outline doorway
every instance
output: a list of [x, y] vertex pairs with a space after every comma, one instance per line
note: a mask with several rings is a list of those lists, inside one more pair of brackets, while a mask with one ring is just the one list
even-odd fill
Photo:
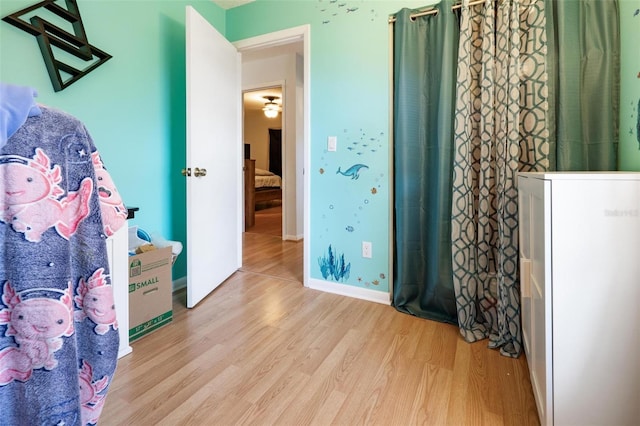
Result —
[[[309, 92], [308, 88], [309, 74], [309, 26], [302, 26], [241, 41], [234, 43], [242, 56], [242, 81], [243, 93], [277, 87], [282, 89], [281, 97], [283, 106], [281, 117], [282, 141], [282, 181], [281, 224], [280, 244], [294, 244], [301, 255], [297, 267], [301, 273], [293, 274], [306, 285], [309, 279], [307, 255], [308, 251], [308, 239], [304, 238], [308, 225], [308, 177], [302, 172], [308, 167], [309, 123]], [[246, 232], [242, 244], [255, 244], [249, 241]], [[253, 252], [251, 247], [244, 247], [243, 252]], [[248, 266], [243, 260], [243, 270]]]
[[255, 185], [251, 188], [245, 188], [245, 232], [269, 235], [283, 238], [283, 206], [286, 202], [283, 198], [283, 142], [283, 90], [282, 86], [277, 86], [248, 90], [243, 92], [243, 137], [245, 166], [245, 185], [250, 186], [250, 182], [246, 182], [247, 179], [254, 179]]

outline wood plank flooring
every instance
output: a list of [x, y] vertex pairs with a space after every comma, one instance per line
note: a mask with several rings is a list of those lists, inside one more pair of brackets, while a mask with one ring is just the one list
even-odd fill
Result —
[[256, 208], [254, 225], [246, 229], [246, 233], [253, 233], [266, 234], [278, 236], [282, 236], [282, 205], [277, 201], [269, 202], [264, 205], [257, 205]]
[[174, 319], [172, 323], [132, 344], [133, 353], [121, 359], [99, 425], [462, 425], [539, 425], [525, 358], [509, 359], [488, 348], [486, 341], [469, 344], [462, 340], [455, 326], [424, 320], [397, 312], [393, 307], [316, 291], [302, 287], [302, 242], [283, 241], [275, 236], [244, 233], [244, 266], [194, 309], [186, 310], [184, 292], [174, 293]]

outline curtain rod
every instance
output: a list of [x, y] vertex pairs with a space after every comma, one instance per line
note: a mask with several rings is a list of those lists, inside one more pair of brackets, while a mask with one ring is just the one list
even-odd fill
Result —
[[[414, 19], [422, 16], [433, 15], [438, 15], [438, 9], [433, 8], [429, 8], [411, 15], [410, 14], [410, 19], [414, 20]], [[472, 6], [484, 3], [487, 0], [476, 0], [470, 2], [468, 6]], [[463, 6], [460, 2], [452, 6], [452, 11], [459, 9]], [[388, 23], [394, 23], [396, 20], [395, 16], [390, 16]]]

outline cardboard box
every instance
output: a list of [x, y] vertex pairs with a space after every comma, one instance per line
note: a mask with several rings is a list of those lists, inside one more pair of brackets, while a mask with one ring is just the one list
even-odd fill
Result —
[[170, 247], [145, 252], [129, 257], [129, 338], [131, 342], [140, 338], [172, 321], [172, 277], [171, 273], [172, 259], [172, 252]]

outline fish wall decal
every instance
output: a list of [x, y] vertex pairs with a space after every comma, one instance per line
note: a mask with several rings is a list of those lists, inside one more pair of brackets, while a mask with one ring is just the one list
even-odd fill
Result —
[[352, 180], [357, 180], [359, 177], [360, 170], [364, 168], [364, 169], [368, 169], [369, 167], [363, 164], [355, 164], [347, 169], [347, 170], [343, 172], [339, 166], [336, 174], [341, 174], [345, 176], [350, 176]]

